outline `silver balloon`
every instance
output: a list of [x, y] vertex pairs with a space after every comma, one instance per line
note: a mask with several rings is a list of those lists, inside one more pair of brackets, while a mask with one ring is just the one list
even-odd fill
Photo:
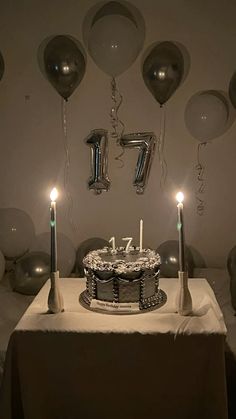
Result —
[[110, 182], [107, 171], [108, 167], [108, 135], [107, 130], [101, 129], [92, 130], [88, 137], [85, 139], [86, 143], [90, 146], [91, 152], [91, 175], [88, 181], [88, 185], [89, 189], [93, 189], [96, 194], [100, 194], [103, 190], [107, 191], [110, 186]]
[[11, 285], [14, 291], [16, 291], [22, 294], [31, 295], [36, 295], [47, 280], [50, 276], [50, 256], [43, 252], [30, 252], [24, 256], [16, 262], [14, 271], [11, 277]]
[[120, 140], [120, 146], [127, 148], [139, 149], [139, 153], [135, 171], [135, 175], [134, 179], [133, 184], [136, 188], [137, 194], [143, 194], [148, 180], [155, 150], [156, 140], [155, 134], [152, 132], [145, 132], [139, 133], [140, 132], [136, 133], [128, 134], [122, 136]]
[[[179, 265], [179, 245], [178, 241], [174, 240], [171, 240], [164, 242], [157, 248], [157, 252], [160, 254], [161, 260], [161, 264], [160, 275], [163, 277], [169, 277], [171, 278], [178, 277]], [[186, 249], [186, 256], [187, 266], [189, 277], [193, 277], [193, 270], [194, 266], [192, 254], [189, 248], [186, 246], [185, 251]]]

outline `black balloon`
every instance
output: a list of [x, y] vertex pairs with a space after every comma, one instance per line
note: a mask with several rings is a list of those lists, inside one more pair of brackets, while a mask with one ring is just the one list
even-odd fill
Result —
[[232, 76], [230, 81], [229, 88], [229, 96], [233, 106], [234, 106], [235, 109], [236, 107], [236, 71]]
[[0, 51], [0, 80], [2, 79], [4, 72], [5, 67], [4, 62], [3, 56], [2, 55]]
[[184, 61], [182, 53], [176, 45], [171, 42], [166, 41], [156, 45], [147, 56], [143, 64], [142, 74], [145, 84], [159, 104], [162, 105], [172, 96], [180, 84], [184, 73]]
[[100, 249], [104, 247], [109, 247], [110, 245], [108, 241], [102, 238], [97, 237], [93, 237], [86, 240], [81, 243], [78, 248], [76, 256], [76, 264], [75, 271], [79, 277], [84, 277], [84, 270], [83, 259], [87, 254], [89, 251]]
[[16, 263], [10, 280], [13, 290], [22, 294], [31, 295], [36, 295], [47, 280], [50, 276], [50, 257], [47, 253], [41, 252], [29, 252], [17, 261]]
[[[179, 265], [179, 245], [178, 241], [172, 240], [164, 242], [157, 248], [157, 252], [160, 254], [161, 260], [161, 264], [160, 275], [163, 277], [178, 277], [178, 271], [180, 270]], [[192, 254], [190, 250], [187, 246], [185, 248], [186, 252], [186, 256], [187, 268], [189, 277], [193, 277], [193, 270], [194, 266]]]
[[66, 100], [69, 98], [81, 81], [85, 73], [86, 64], [84, 56], [76, 43], [69, 37], [62, 35], [58, 35], [49, 41], [44, 50], [44, 65], [46, 74], [49, 81], [59, 94]]

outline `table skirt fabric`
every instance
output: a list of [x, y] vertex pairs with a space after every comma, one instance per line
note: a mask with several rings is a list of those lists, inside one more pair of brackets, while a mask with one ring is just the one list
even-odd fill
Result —
[[[207, 288], [203, 280], [198, 283], [191, 284], [194, 300], [200, 302], [195, 308], [198, 315], [187, 319], [174, 312], [168, 312], [172, 306], [177, 287], [177, 282], [171, 284], [173, 296], [169, 298], [169, 306], [156, 311], [139, 315], [116, 316], [93, 313], [79, 306], [76, 313], [73, 303], [78, 302], [77, 283], [69, 280], [62, 285], [66, 312], [55, 315], [48, 315], [45, 311], [45, 300], [48, 290], [48, 285], [41, 291], [27, 311], [11, 336], [7, 352], [3, 384], [1, 392], [0, 417], [6, 419], [142, 419], [146, 418], [171, 419], [227, 419], [227, 405], [224, 358], [225, 327], [221, 317], [221, 313], [211, 293], [206, 297]], [[161, 285], [169, 293], [170, 281], [166, 280]]]

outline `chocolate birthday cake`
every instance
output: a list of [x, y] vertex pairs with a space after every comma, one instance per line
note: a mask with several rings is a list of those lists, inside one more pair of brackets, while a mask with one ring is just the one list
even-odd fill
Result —
[[86, 278], [86, 289], [81, 296], [81, 302], [92, 310], [122, 313], [137, 312], [155, 308], [165, 302], [165, 294], [159, 288], [159, 282], [160, 266], [161, 262], [159, 254], [155, 251], [150, 249], [143, 249], [141, 253], [138, 248], [130, 247], [127, 253], [124, 247], [118, 247], [115, 251], [108, 247], [89, 252], [83, 261]]

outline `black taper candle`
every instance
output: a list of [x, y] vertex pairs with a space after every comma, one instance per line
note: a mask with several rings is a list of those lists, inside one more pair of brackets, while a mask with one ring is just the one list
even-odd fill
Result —
[[186, 271], [185, 252], [185, 245], [184, 230], [183, 211], [183, 206], [182, 202], [179, 202], [177, 206], [178, 210], [178, 222], [177, 227], [179, 234], [179, 269], [181, 272], [185, 272]]
[[50, 212], [50, 216], [51, 236], [51, 272], [56, 272], [57, 270], [57, 244], [56, 225], [56, 202], [54, 201], [51, 202]]

